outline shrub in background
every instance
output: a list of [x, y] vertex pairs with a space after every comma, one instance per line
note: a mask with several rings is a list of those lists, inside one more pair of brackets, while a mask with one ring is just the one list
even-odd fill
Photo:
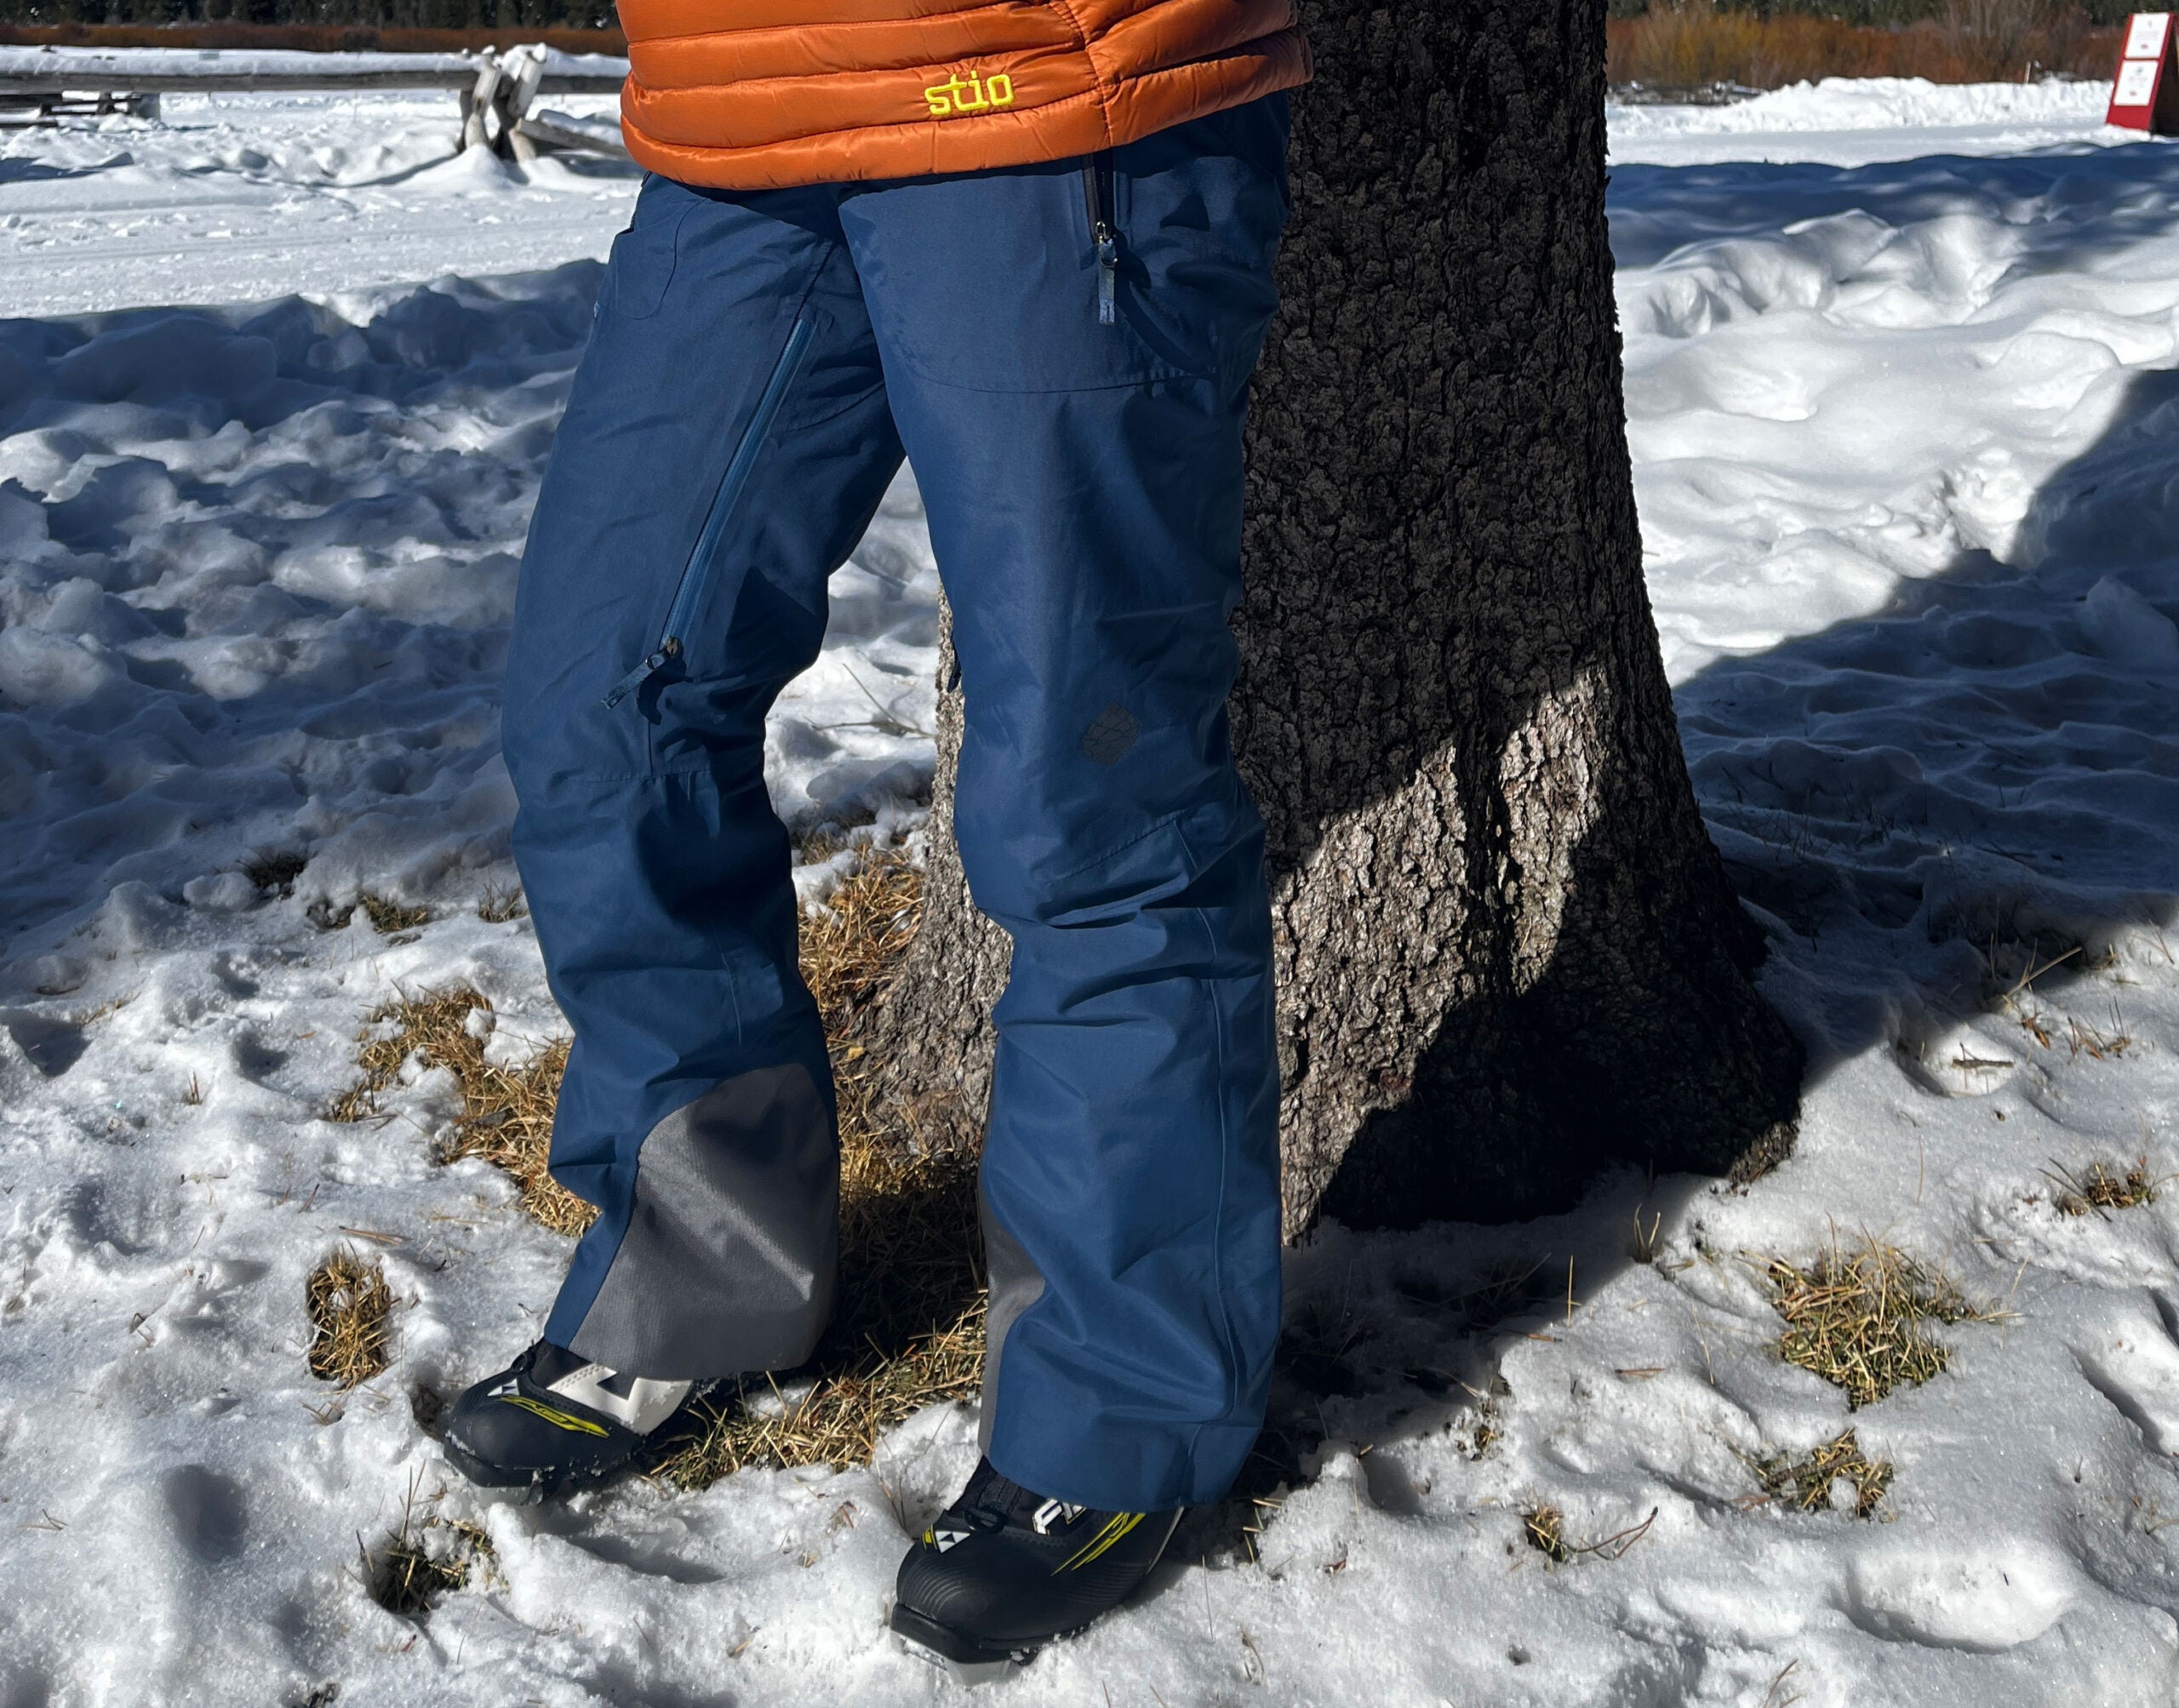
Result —
[[[2073, 0], [1846, 0], [1837, 11], [1914, 14], [1912, 21], [1869, 21], [1787, 8], [1719, 4], [1716, 0], [1658, 0], [1636, 15], [1614, 17], [1610, 23], [1609, 76], [1613, 83], [1661, 89], [1694, 89], [1726, 83], [1761, 89], [1826, 77], [1916, 76], [1942, 83], [2016, 81], [2051, 74], [2108, 78], [2117, 57], [2119, 25], [2104, 23]], [[2107, 11], [2112, 0], [2093, 0]]]
[[0, 0], [0, 23], [46, 26], [76, 25], [222, 25], [495, 30], [618, 27], [611, 0]]

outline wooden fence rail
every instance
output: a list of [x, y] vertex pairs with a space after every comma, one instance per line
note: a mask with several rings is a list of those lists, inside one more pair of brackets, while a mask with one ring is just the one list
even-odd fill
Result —
[[328, 54], [316, 65], [302, 52], [237, 53], [225, 65], [218, 53], [203, 52], [194, 65], [179, 53], [60, 53], [0, 49], [0, 109], [14, 108], [33, 123], [49, 123], [66, 113], [126, 111], [144, 117], [157, 117], [159, 96], [170, 94], [330, 93], [388, 89], [444, 89], [460, 93], [463, 146], [487, 146], [512, 159], [530, 158], [541, 148], [563, 148], [626, 156], [616, 137], [558, 114], [530, 111], [540, 94], [612, 94], [620, 89], [626, 66], [598, 55], [571, 62], [539, 44], [455, 55]]
[[[482, 64], [465, 66], [428, 67], [410, 71], [375, 69], [317, 73], [215, 70], [143, 72], [66, 69], [56, 72], [21, 71], [0, 64], [0, 99], [56, 94], [300, 92], [415, 88], [458, 89], [477, 83]], [[621, 74], [547, 71], [539, 78], [539, 93], [616, 93], [623, 79]]]

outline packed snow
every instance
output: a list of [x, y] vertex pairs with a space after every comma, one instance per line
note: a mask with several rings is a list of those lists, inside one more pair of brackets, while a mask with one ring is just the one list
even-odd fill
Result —
[[[458, 96], [448, 90], [267, 94], [164, 94], [159, 120], [75, 121], [57, 130], [0, 130], [0, 245], [7, 314], [47, 317], [133, 307], [266, 302], [295, 295], [322, 298], [385, 284], [416, 285], [451, 267], [472, 278], [551, 268], [587, 255], [602, 260], [636, 190], [632, 167], [577, 155], [551, 156], [518, 171], [483, 150], [461, 151]], [[618, 111], [612, 95], [552, 94], [539, 103], [589, 121]]]
[[[1290, 1260], [1293, 1362], [1277, 1414], [1323, 1444], [1247, 1554], [1201, 1526], [1129, 1612], [1048, 1653], [1002, 1691], [1022, 1704], [2168, 1704], [2179, 1685], [2179, 1187], [2145, 1207], [2065, 1216], [2053, 1176], [2099, 1160], [2174, 1173], [2179, 1085], [2179, 153], [2102, 127], [2092, 89], [1827, 83], [1723, 109], [1615, 109], [1613, 206], [1631, 433], [1652, 592], [1697, 790], [1773, 951], [1764, 979], [1812, 1051], [1799, 1151], [1752, 1190], [1616, 1177], [1570, 1214], [1524, 1226], [1323, 1236]], [[745, 1472], [696, 1495], [635, 1482], [553, 1506], [483, 1502], [447, 1469], [412, 1400], [482, 1375], [534, 1334], [566, 1254], [485, 1164], [430, 1160], [454, 1102], [444, 1072], [409, 1073], [377, 1122], [330, 1124], [365, 1016], [392, 994], [470, 982], [491, 997], [494, 1059], [520, 1060], [558, 1031], [527, 922], [478, 913], [513, 888], [495, 686], [523, 528], [631, 176], [612, 166], [511, 169], [454, 151], [450, 96], [169, 100], [165, 116], [0, 135], [0, 1704], [918, 1702], [955, 1694], [883, 1636], [895, 1563], [974, 1460], [974, 1416], [942, 1408], [896, 1430], [868, 1470]], [[770, 729], [773, 797], [794, 823], [898, 822], [929, 774], [935, 571], [906, 477], [836, 586], [832, 637]], [[1944, 1328], [1951, 1368], [1865, 1407], [1785, 1362], [1758, 1267], [1868, 1233], [1940, 1266], [1998, 1318]], [[304, 1275], [343, 1242], [379, 1256], [398, 1296], [393, 1368], [344, 1400], [306, 1372]], [[419, 1621], [376, 1607], [357, 1567], [414, 1503], [489, 1533], [496, 1563]], [[1807, 1513], [1763, 1498], [1748, 1461], [1847, 1428], [1896, 1475], [1870, 1519], [1843, 1483]], [[431, 910], [412, 929], [332, 923], [363, 888]], [[1554, 1296], [1488, 1325], [1475, 1301], [1533, 1265]], [[1528, 1546], [1524, 1513], [1558, 1510], [1572, 1558]], [[309, 856], [289, 894], [242, 870], [274, 854]]]
[[1736, 104], [1707, 106], [1633, 105], [1615, 107], [1610, 116], [1610, 148], [1614, 163], [1637, 160], [1675, 164], [1818, 160], [1837, 164], [1862, 164], [1944, 154], [1989, 155], [2087, 143], [2109, 145], [2137, 134], [2103, 126], [2111, 85], [2100, 82], [2056, 79], [2033, 84], [1937, 85], [1919, 78], [1827, 79], [1788, 86]]

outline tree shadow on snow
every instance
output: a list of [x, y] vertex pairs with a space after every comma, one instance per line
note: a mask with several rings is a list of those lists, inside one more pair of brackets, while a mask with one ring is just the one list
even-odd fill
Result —
[[2048, 991], [2091, 974], [2095, 949], [2117, 930], [2169, 924], [2179, 892], [2179, 371], [2133, 374], [2099, 440], [2042, 483], [2003, 563], [1984, 550], [1962, 553], [1943, 574], [1903, 583], [1887, 609], [1746, 658], [1718, 660], [1679, 689], [1676, 699], [1690, 771], [1706, 816], [1742, 896], [1782, 945], [1773, 994], [1793, 1011], [1816, 1074], [1879, 1042], [1904, 1046], [1979, 1008], [2033, 967], [2089, 945], [2037, 980]]
[[[2097, 442], [2041, 484], [2005, 563], [1984, 550], [1962, 552], [1943, 573], [1904, 584], [1884, 611], [1707, 668], [1675, 692], [1683, 740], [1701, 807], [1741, 898], [1772, 945], [1764, 984], [1809, 1049], [1809, 1083], [1871, 1048], [1891, 1050], [1911, 1095], [1954, 1092], [1924, 1047], [2017, 991], [2022, 982], [2116, 1030], [2115, 993], [2093, 985], [2102, 948], [2120, 932], [2165, 929], [2179, 911], [2179, 371], [2135, 374]], [[1619, 1168], [1595, 1174], [1564, 1212], [1513, 1224], [1437, 1221], [1413, 1231], [1362, 1233], [1330, 1225], [1289, 1260], [1290, 1306], [1266, 1435], [1232, 1498], [1192, 1517], [1172, 1555], [1176, 1562], [1238, 1550], [1256, 1497], [1307, 1478], [1329, 1441], [1360, 1449], [1452, 1430], [1478, 1447], [1507, 1337], [1547, 1333], [1559, 1313], [1646, 1258], [1642, 1232], [1660, 1213], [1667, 1228], [1706, 1195], [1763, 1189]], [[1414, 1505], [1394, 1460], [1363, 1458], [1371, 1499], [1395, 1513]], [[2067, 1049], [2062, 1031], [2041, 1048]]]
[[[10, 562], [9, 650], [0, 674], [0, 809], [16, 817], [0, 854], [0, 928], [11, 951], [100, 904], [117, 884], [140, 880], [178, 902], [181, 882], [235, 863], [323, 797], [335, 815], [364, 810], [385, 819], [387, 869], [444, 836], [444, 800], [413, 798], [395, 778], [400, 752], [471, 749], [449, 772], [472, 774], [496, 756], [496, 731], [475, 729], [477, 706], [493, 699], [523, 516], [504, 514], [549, 447], [554, 403], [586, 342], [603, 267], [588, 260], [539, 274], [386, 290], [365, 316], [296, 298], [240, 308], [152, 308], [51, 320], [0, 320], [0, 435], [51, 469], [38, 489], [0, 479], [0, 550]], [[382, 755], [350, 799], [293, 753], [297, 729]], [[147, 740], [187, 758], [112, 799], [103, 774]], [[203, 454], [241, 428], [255, 437], [241, 454]]]
[[0, 159], [0, 185], [64, 180], [91, 176], [130, 163], [128, 155], [123, 154], [91, 166], [66, 167], [48, 163], [20, 158]]
[[[2174, 224], [2173, 191], [2179, 186], [2179, 157], [2165, 142], [2146, 142], [2116, 146], [2084, 146], [2003, 156], [1930, 156], [1851, 167], [1812, 163], [1728, 162], [1712, 165], [1621, 164], [1612, 168], [1610, 216], [1612, 251], [1621, 270], [1652, 266], [1678, 250], [1739, 237], [1773, 239], [1807, 221], [1864, 217], [1901, 229], [1941, 220], [1985, 220], [2008, 225], [2013, 271], [2037, 273], [2079, 270], [2143, 239], [2169, 231]], [[2016, 225], [2007, 217], [2022, 203], [2041, 201], [2041, 217]]]

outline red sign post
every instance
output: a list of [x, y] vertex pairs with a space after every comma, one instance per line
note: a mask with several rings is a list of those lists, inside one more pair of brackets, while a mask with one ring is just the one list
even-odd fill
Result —
[[2179, 36], [2170, 13], [2144, 13], [2131, 15], [2107, 116], [2107, 123], [2167, 135], [2179, 134], [2179, 63], [2175, 63], [2175, 49], [2179, 48]]

